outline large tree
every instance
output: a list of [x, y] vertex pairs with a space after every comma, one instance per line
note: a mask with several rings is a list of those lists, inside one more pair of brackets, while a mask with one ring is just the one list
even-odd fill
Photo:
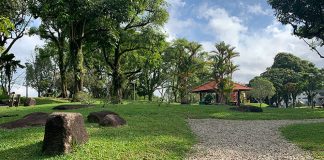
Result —
[[311, 39], [315, 38], [317, 42], [313, 43], [308, 43], [307, 40], [304, 40], [311, 48], [313, 50], [322, 58], [324, 58], [324, 55], [318, 51], [316, 47], [322, 47], [324, 44], [324, 1], [320, 0], [268, 0], [268, 2], [272, 7], [275, 11], [275, 14], [280, 22], [284, 24], [290, 24], [293, 28], [293, 34], [299, 37], [305, 39], [303, 38]]
[[[45, 17], [47, 22], [54, 22], [55, 24], [60, 26], [60, 29], [64, 29], [68, 39], [70, 56], [73, 57], [71, 62], [73, 67], [75, 83], [74, 90], [75, 94], [76, 93], [83, 90], [84, 72], [85, 74], [84, 63], [84, 54], [82, 51], [85, 41], [95, 34], [99, 35], [107, 32], [113, 30], [113, 29], [117, 25], [111, 22], [123, 22], [127, 17], [123, 15], [127, 15], [130, 4], [137, 3], [133, 1], [123, 0], [109, 0], [105, 1], [85, 0], [64, 0], [60, 1], [44, 0], [34, 0], [30, 5], [33, 10], [34, 17]], [[41, 13], [46, 12], [43, 14]]]
[[[109, 32], [103, 34], [97, 39], [99, 51], [103, 56], [106, 63], [111, 68], [112, 84], [112, 103], [121, 103], [123, 86], [127, 78], [141, 71], [141, 66], [135, 66], [131, 68], [127, 68], [126, 65], [129, 61], [125, 61], [127, 56], [140, 53], [149, 53], [146, 51], [152, 50], [164, 40], [165, 36], [158, 31], [166, 21], [168, 17], [168, 14], [166, 10], [166, 4], [164, 0], [153, 0], [143, 1], [140, 0], [136, 1], [128, 2], [127, 11], [122, 17], [116, 17], [116, 21], [111, 24], [115, 27], [113, 33]], [[111, 36], [112, 33], [115, 36]]]
[[34, 14], [39, 16], [42, 17], [42, 21], [41, 25], [37, 28], [35, 28], [35, 27], [30, 30], [30, 34], [37, 34], [43, 39], [47, 40], [52, 46], [52, 47], [56, 47], [56, 52], [52, 52], [53, 56], [57, 57], [59, 69], [60, 71], [60, 77], [61, 81], [60, 84], [61, 92], [60, 97], [65, 98], [67, 97], [67, 79], [66, 74], [68, 66], [68, 58], [67, 37], [66, 24], [61, 24], [60, 21], [51, 16], [49, 11], [47, 10], [36, 10], [31, 7], [31, 9], [33, 13]]
[[55, 86], [56, 78], [57, 80], [56, 73], [56, 67], [53, 56], [53, 52], [56, 52], [56, 48], [52, 46], [47, 44], [42, 48], [36, 47], [35, 50], [35, 57], [27, 64], [26, 73], [26, 80], [28, 81], [28, 85], [36, 89], [38, 93], [38, 97], [42, 96], [44, 94], [49, 90], [53, 90]]
[[196, 76], [199, 71], [203, 68], [205, 64], [203, 58], [206, 53], [202, 49], [202, 45], [196, 42], [191, 42], [185, 39], [178, 39], [173, 41], [170, 47], [166, 51], [166, 57], [165, 57], [167, 61], [166, 65], [169, 65], [169, 69], [171, 82], [171, 86], [175, 102], [179, 93], [180, 98], [180, 102], [183, 104], [189, 104], [189, 97], [190, 89], [197, 84], [192, 83]]

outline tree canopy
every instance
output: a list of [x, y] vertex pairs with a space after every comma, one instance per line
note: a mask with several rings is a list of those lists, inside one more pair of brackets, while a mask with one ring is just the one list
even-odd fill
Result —
[[278, 20], [282, 23], [291, 25], [293, 28], [293, 34], [301, 38], [313, 39], [314, 37], [317, 41], [317, 43], [309, 43], [305, 41], [314, 51], [316, 51], [321, 58], [324, 58], [324, 54], [317, 51], [316, 46], [322, 47], [324, 44], [324, 1], [320, 0], [268, 0], [268, 2], [272, 7], [275, 11], [275, 14]]

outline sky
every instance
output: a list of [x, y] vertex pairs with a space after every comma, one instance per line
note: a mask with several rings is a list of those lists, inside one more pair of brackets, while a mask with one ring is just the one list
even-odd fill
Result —
[[[234, 73], [233, 80], [240, 83], [248, 83], [250, 79], [259, 75], [272, 65], [275, 55], [280, 52], [287, 52], [312, 62], [318, 67], [323, 68], [324, 66], [323, 59], [320, 59], [316, 53], [310, 50], [304, 41], [293, 35], [291, 26], [282, 26], [276, 19], [274, 12], [265, 0], [168, 0], [169, 21], [164, 25], [164, 31], [168, 36], [167, 40], [171, 41], [177, 38], [185, 38], [191, 41], [195, 41], [201, 43], [206, 51], [210, 51], [215, 50], [214, 44], [222, 41], [235, 47], [240, 56], [234, 59], [234, 63], [239, 65], [239, 70]], [[35, 46], [41, 46], [45, 43], [37, 36], [25, 36], [16, 42], [11, 51], [20, 60], [24, 63], [31, 58], [34, 53]], [[18, 84], [14, 86], [18, 93], [24, 94], [25, 89], [21, 85], [24, 81], [23, 71], [19, 71], [16, 75]], [[35, 90], [30, 89], [29, 95], [37, 95]], [[39, 26], [40, 21], [34, 21], [32, 25]], [[324, 52], [323, 46], [320, 51]]]

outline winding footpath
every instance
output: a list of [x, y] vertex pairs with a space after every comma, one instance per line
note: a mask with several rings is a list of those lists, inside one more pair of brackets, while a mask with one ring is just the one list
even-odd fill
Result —
[[302, 120], [245, 120], [243, 121], [235, 120], [203, 119], [189, 119], [188, 122], [192, 130], [198, 137], [198, 143], [192, 148], [192, 152], [188, 155], [187, 160], [238, 160], [242, 159], [247, 160], [306, 160], [313, 159], [310, 153], [303, 150], [283, 138], [280, 134], [279, 128], [286, 125], [298, 123], [305, 123], [324, 122], [324, 119]]

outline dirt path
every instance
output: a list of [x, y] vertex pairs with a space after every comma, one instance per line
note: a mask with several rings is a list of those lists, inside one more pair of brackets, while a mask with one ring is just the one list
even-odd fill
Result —
[[279, 127], [296, 123], [301, 123], [324, 122], [324, 119], [304, 120], [262, 120], [248, 121], [228, 120], [206, 119], [190, 119], [188, 121], [191, 128], [198, 137], [199, 142], [193, 148], [187, 159], [190, 160], [209, 160], [214, 159], [235, 160], [239, 159], [260, 160], [260, 159], [267, 160], [298, 160], [313, 159], [310, 154], [284, 139], [280, 134]]

